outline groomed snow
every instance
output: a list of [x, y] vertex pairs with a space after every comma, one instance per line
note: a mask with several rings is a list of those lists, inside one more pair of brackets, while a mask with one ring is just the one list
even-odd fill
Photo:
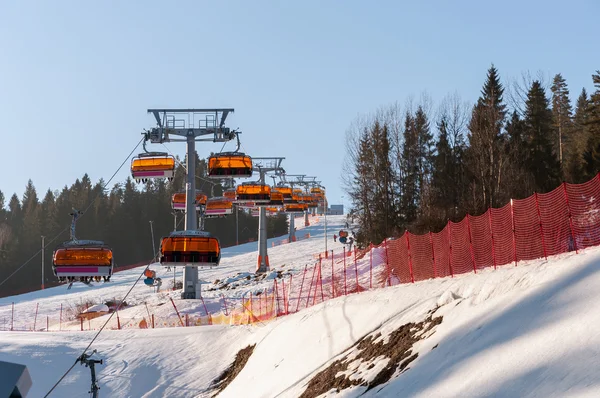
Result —
[[[226, 397], [296, 397], [302, 393], [311, 377], [348, 350], [357, 340], [371, 333], [381, 332], [383, 338], [404, 323], [422, 321], [428, 312], [437, 308], [434, 316], [443, 315], [443, 321], [429, 338], [419, 341], [412, 349], [420, 355], [401, 376], [371, 390], [363, 396], [474, 397], [498, 396], [503, 397], [600, 396], [600, 312], [600, 249], [592, 248], [578, 254], [571, 253], [544, 260], [531, 261], [449, 278], [424, 281], [340, 297], [273, 321], [246, 326], [209, 326], [180, 328], [105, 330], [92, 346], [106, 362], [98, 367], [102, 396], [137, 397], [185, 397], [208, 396], [210, 384], [232, 361], [241, 348], [256, 343], [253, 354], [240, 374], [219, 396]], [[30, 397], [43, 396], [89, 344], [95, 332], [80, 332], [78, 321], [63, 326], [72, 331], [52, 332], [0, 332], [0, 359], [27, 364], [33, 380]], [[88, 287], [77, 283], [70, 292], [63, 286], [0, 300], [0, 320], [9, 317], [13, 301], [16, 313], [33, 315], [39, 302], [39, 319], [56, 315], [61, 303], [65, 306], [87, 300], [97, 303], [114, 297], [120, 299], [139, 276], [141, 268], [114, 274], [114, 282]], [[201, 274], [199, 278], [209, 281], [237, 278], [238, 287], [230, 290], [202, 291], [210, 311], [223, 305], [221, 294], [233, 302], [248, 292], [272, 286], [273, 280], [248, 281], [237, 273], [254, 272], [256, 261], [256, 242], [224, 250], [221, 267]], [[310, 231], [311, 239], [268, 248], [272, 269], [298, 273], [314, 262], [313, 254], [324, 250], [323, 217], [316, 224], [302, 230], [300, 220], [296, 220], [299, 235]], [[156, 293], [140, 281], [126, 301], [133, 306], [120, 312], [122, 318], [140, 319], [147, 310], [145, 304], [154, 312], [172, 316], [174, 311], [168, 298], [172, 296], [181, 312], [193, 314], [205, 311], [195, 300], [181, 300], [177, 291]], [[90, 390], [90, 370], [78, 364], [51, 396], [83, 397]], [[372, 369], [355, 364], [363, 379], [372, 379], [388, 359], [381, 357], [374, 360]], [[342, 228], [345, 217], [327, 217], [331, 233]], [[364, 386], [341, 391], [339, 396], [356, 397], [366, 391]], [[166, 286], [172, 274], [153, 266]], [[24, 316], [17, 326], [24, 329], [33, 323]], [[329, 239], [328, 248], [340, 249], [341, 245]]]

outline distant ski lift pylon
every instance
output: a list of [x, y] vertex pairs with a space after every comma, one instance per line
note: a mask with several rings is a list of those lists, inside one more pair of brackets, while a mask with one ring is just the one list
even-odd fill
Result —
[[172, 232], [168, 237], [162, 237], [160, 251], [160, 265], [171, 267], [178, 266], [203, 266], [213, 267], [219, 264], [221, 255], [219, 240], [206, 231], [190, 230]]
[[[186, 192], [179, 192], [172, 195], [172, 201], [171, 199], [172, 209], [177, 210], [185, 211], [186, 207]], [[207, 195], [199, 191], [196, 191], [196, 196], [195, 200], [196, 210], [199, 211], [206, 205], [207, 201]]]
[[132, 159], [131, 166], [131, 173], [136, 182], [141, 181], [145, 183], [151, 178], [167, 178], [171, 181], [174, 177], [175, 163], [175, 158], [171, 155], [161, 152], [147, 152], [138, 155]]
[[208, 162], [208, 177], [215, 178], [244, 178], [251, 177], [253, 173], [253, 166], [251, 157], [241, 152], [222, 152], [209, 157]]

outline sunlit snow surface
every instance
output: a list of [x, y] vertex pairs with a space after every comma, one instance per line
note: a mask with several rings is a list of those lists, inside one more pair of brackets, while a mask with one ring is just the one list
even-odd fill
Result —
[[[363, 336], [376, 331], [384, 337], [404, 323], [422, 321], [429, 311], [439, 306], [435, 314], [444, 318], [431, 337], [417, 343], [413, 349], [419, 356], [400, 376], [367, 392], [364, 396], [476, 397], [557, 396], [598, 397], [600, 391], [600, 249], [592, 248], [578, 254], [571, 253], [544, 260], [524, 262], [451, 278], [424, 281], [340, 297], [276, 320], [248, 326], [211, 326], [146, 329], [104, 330], [92, 346], [105, 361], [98, 368], [101, 397], [185, 397], [208, 396], [211, 382], [230, 364], [240, 349], [252, 344], [257, 344], [246, 366], [238, 376], [219, 396], [228, 397], [295, 397], [301, 394], [311, 378]], [[43, 396], [72, 364], [95, 335], [94, 331], [79, 332], [79, 321], [64, 322], [62, 332], [0, 331], [0, 359], [27, 365], [34, 381], [29, 397]], [[61, 302], [66, 316], [67, 309], [87, 300], [96, 304], [124, 296], [144, 268], [115, 273], [111, 282], [90, 287], [76, 283], [70, 291], [62, 286], [32, 293], [0, 299], [0, 329], [6, 328], [15, 301], [15, 329], [31, 329], [37, 304], [36, 329], [45, 328], [46, 316], [58, 320]], [[234, 304], [249, 292], [272, 287], [274, 281], [268, 277], [259, 282], [244, 278], [255, 271], [257, 242], [224, 250], [220, 268], [201, 272], [200, 278], [211, 283], [203, 286], [203, 296], [209, 312], [218, 311], [226, 300]], [[168, 297], [173, 298], [181, 314], [205, 314], [200, 300], [180, 300], [180, 291], [167, 291], [173, 274], [153, 264], [166, 289], [158, 294], [140, 281], [126, 300], [131, 307], [119, 312], [121, 323], [141, 319], [148, 311], [160, 316], [176, 316]], [[304, 229], [300, 219], [296, 220], [299, 236], [310, 232], [310, 239], [273, 247], [269, 241], [269, 256], [272, 269], [299, 275], [306, 265], [314, 264], [314, 254], [325, 250], [324, 217]], [[90, 370], [78, 364], [50, 396], [87, 397], [90, 386]], [[328, 217], [329, 235], [343, 227], [345, 216]], [[221, 282], [229, 278], [235, 289], [209, 291], [217, 279]], [[342, 391], [338, 396], [357, 397], [366, 391], [363, 386]], [[328, 249], [341, 250], [341, 245], [329, 238]], [[374, 376], [362, 370], [363, 377]]]

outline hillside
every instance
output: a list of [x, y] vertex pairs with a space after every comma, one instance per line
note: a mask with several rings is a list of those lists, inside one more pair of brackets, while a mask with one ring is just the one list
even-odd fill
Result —
[[[169, 327], [141, 330], [135, 325], [148, 311], [164, 318], [177, 317], [168, 297], [172, 297], [181, 315], [205, 314], [203, 305], [197, 301], [179, 299], [179, 291], [155, 292], [140, 281], [126, 300], [129, 307], [119, 312], [122, 324], [131, 326], [123, 330], [104, 330], [92, 346], [105, 361], [98, 369], [101, 395], [125, 397], [212, 396], [212, 383], [230, 366], [239, 351], [250, 346], [248, 362], [219, 396], [234, 397], [314, 396], [326, 392], [335, 383], [347, 397], [364, 396], [599, 396], [600, 378], [597, 374], [600, 342], [600, 316], [593, 310], [600, 302], [600, 249], [592, 248], [578, 254], [571, 253], [540, 260], [448, 278], [430, 280], [339, 297], [275, 320], [240, 326]], [[79, 321], [65, 321], [58, 332], [0, 331], [0, 359], [27, 364], [34, 382], [30, 396], [43, 396], [62, 375], [93, 338], [95, 331], [79, 331]], [[29, 329], [38, 303], [38, 320], [56, 316], [61, 304], [65, 307], [87, 301], [96, 303], [123, 296], [143, 270], [139, 268], [115, 274], [113, 282], [90, 287], [77, 284], [70, 291], [63, 286], [0, 300], [0, 319], [9, 319], [15, 301], [15, 329]], [[275, 272], [260, 281], [248, 276], [255, 268], [256, 242], [225, 250], [220, 268], [202, 273], [201, 278], [210, 282], [202, 292], [209, 313], [223, 308], [224, 296], [230, 307], [250, 292], [272, 287]], [[297, 228], [299, 236], [309, 231], [310, 239], [268, 248], [272, 270], [299, 275], [306, 265], [314, 264], [314, 254], [324, 250], [323, 222], [322, 218], [306, 229]], [[90, 382], [89, 369], [78, 364], [50, 396], [87, 396]], [[344, 217], [329, 217], [330, 232], [340, 230]], [[173, 274], [154, 266], [168, 288]], [[230, 277], [229, 288], [212, 290]], [[341, 245], [329, 239], [328, 247], [339, 251]]]

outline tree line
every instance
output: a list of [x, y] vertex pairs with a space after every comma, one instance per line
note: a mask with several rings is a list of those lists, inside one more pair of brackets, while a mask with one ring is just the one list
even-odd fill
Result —
[[[107, 190], [103, 179], [93, 184], [87, 174], [59, 191], [47, 190], [41, 199], [32, 181], [28, 181], [22, 199], [14, 194], [7, 200], [0, 190], [0, 283], [31, 257], [28, 264], [2, 285], [1, 291], [6, 293], [39, 289], [41, 284], [41, 253], [35, 254], [41, 249], [41, 236], [45, 236], [44, 270], [46, 286], [56, 285], [57, 281], [52, 272], [52, 253], [54, 248], [64, 241], [69, 241], [70, 214], [74, 208], [86, 212], [78, 220], [76, 226], [76, 238], [102, 240], [112, 248], [116, 268], [153, 259], [153, 245], [150, 221], [152, 221], [155, 249], [159, 250], [160, 238], [172, 232], [177, 221], [177, 230], [184, 229], [184, 214], [180, 211], [176, 219], [171, 206], [172, 193], [184, 191], [186, 171], [178, 160], [173, 180], [159, 179], [137, 185], [129, 176], [125, 182], [115, 184]], [[236, 244], [236, 215], [232, 214], [222, 218], [205, 219], [205, 229], [218, 237], [223, 248]], [[210, 197], [222, 195], [224, 187], [219, 180], [208, 180], [202, 176], [206, 176], [206, 161], [196, 156], [196, 187]], [[238, 242], [257, 240], [258, 228], [258, 217], [251, 216], [248, 211], [238, 210]], [[288, 231], [288, 222], [285, 214], [268, 218], [267, 232], [269, 237], [281, 236]]]
[[358, 223], [360, 231], [357, 235], [359, 245], [381, 242], [386, 237], [399, 236], [406, 230], [416, 233], [441, 230], [449, 220], [458, 222], [467, 214], [477, 215], [485, 212], [487, 208], [504, 206], [511, 198], [520, 199], [533, 194], [547, 192], [557, 187], [562, 181], [581, 183], [595, 176], [600, 169], [600, 70], [591, 75], [594, 91], [590, 96], [584, 87], [572, 105], [567, 82], [561, 74], [556, 74], [549, 83], [524, 75], [522, 81], [513, 81], [507, 89], [501, 81], [496, 66], [489, 67], [479, 98], [474, 105], [462, 100], [458, 94], [448, 95], [436, 109], [426, 95], [417, 103], [410, 99], [404, 108], [396, 103], [379, 109], [375, 113], [357, 118], [346, 133], [346, 156], [343, 175], [344, 188], [351, 198], [351, 213]]

